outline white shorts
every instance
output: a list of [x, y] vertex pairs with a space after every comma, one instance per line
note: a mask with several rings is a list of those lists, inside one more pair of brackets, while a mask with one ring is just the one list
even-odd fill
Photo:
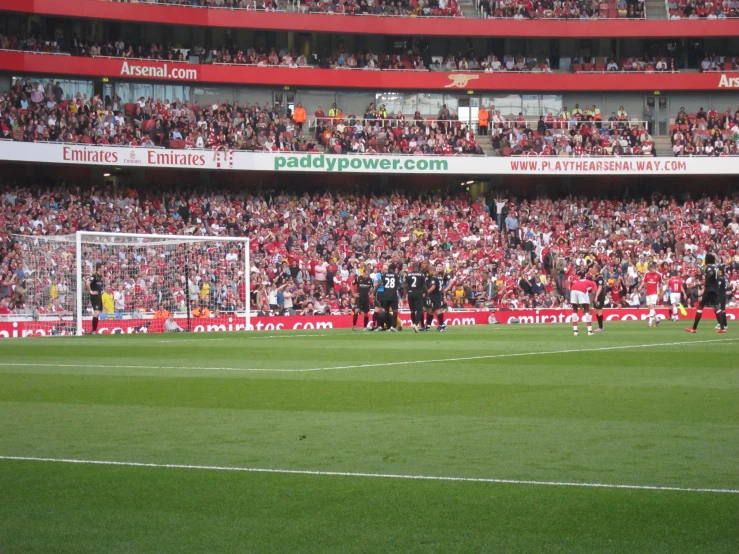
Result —
[[673, 305], [677, 305], [681, 303], [681, 293], [677, 293], [671, 292], [670, 295], [670, 304]]
[[570, 294], [570, 303], [573, 305], [590, 305], [590, 298], [588, 294], [583, 292], [579, 291], [572, 290]]
[[647, 295], [646, 298], [646, 306], [656, 306], [658, 302], [658, 295], [654, 294], [655, 295]]

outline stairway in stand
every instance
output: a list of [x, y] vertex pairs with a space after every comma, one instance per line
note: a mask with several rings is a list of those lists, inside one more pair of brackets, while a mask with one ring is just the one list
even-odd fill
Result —
[[475, 6], [475, 0], [459, 0], [459, 6], [465, 18], [479, 18], [479, 13]]
[[666, 5], [665, 0], [646, 0], [645, 6], [647, 19], [650, 20], [664, 20], [668, 19], [668, 14]]
[[653, 136], [654, 148], [656, 156], [673, 156], [671, 141], [671, 138], [668, 136]]

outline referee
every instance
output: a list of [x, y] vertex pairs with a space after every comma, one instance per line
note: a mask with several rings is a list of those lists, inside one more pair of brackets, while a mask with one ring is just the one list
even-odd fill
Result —
[[103, 263], [99, 262], [95, 266], [95, 272], [87, 279], [86, 284], [87, 289], [90, 296], [90, 300], [93, 311], [92, 326], [92, 334], [96, 334], [98, 325], [99, 316], [102, 310], [102, 294], [104, 290], [103, 276], [104, 270]]

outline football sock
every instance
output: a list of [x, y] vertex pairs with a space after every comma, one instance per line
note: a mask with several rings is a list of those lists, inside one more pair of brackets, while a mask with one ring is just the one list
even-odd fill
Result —
[[444, 313], [442, 312], [437, 315], [437, 319], [440, 327], [444, 325]]
[[426, 327], [429, 327], [433, 321], [433, 314], [427, 314], [426, 319]]
[[97, 331], [98, 323], [98, 317], [93, 317], [92, 320], [92, 331], [95, 332]]
[[597, 318], [598, 324], [599, 329], [603, 329], [603, 315], [601, 314], [597, 314]]
[[379, 316], [378, 312], [373, 312], [373, 322], [375, 325], [373, 326], [377, 327], [380, 325], [379, 320]]
[[578, 314], [573, 314], [572, 319], [573, 330], [574, 332], [578, 332], [578, 324], [577, 324], [579, 319], [577, 315]]
[[649, 324], [650, 326], [653, 325], [656, 318], [656, 312], [654, 309], [650, 309], [649, 316]]
[[673, 306], [672, 310], [672, 314], [675, 319], [677, 316], [678, 309], [677, 306]]
[[354, 313], [353, 316], [353, 325], [355, 328], [358, 320], [358, 313]]
[[697, 310], [696, 313], [694, 322], [693, 327], [694, 330], [697, 330], [697, 328], [701, 319], [702, 315], [702, 310]]
[[716, 310], [716, 318], [721, 329], [724, 329], [725, 325], [725, 313], [721, 310]]
[[364, 317], [364, 327], [367, 327], [369, 323], [369, 318], [368, 314], [365, 314]]

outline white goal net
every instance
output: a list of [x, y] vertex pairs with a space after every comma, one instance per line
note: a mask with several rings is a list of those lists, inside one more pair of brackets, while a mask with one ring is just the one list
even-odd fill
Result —
[[93, 308], [87, 283], [98, 266], [102, 288], [97, 331], [105, 334], [173, 331], [242, 330], [250, 328], [249, 292], [250, 288], [249, 243], [247, 238], [205, 237], [79, 232], [75, 235], [43, 237], [37, 236], [14, 236], [17, 255], [21, 262], [23, 281], [21, 288], [24, 297], [15, 310], [18, 317], [26, 319], [25, 328], [35, 335], [69, 335], [89, 333], [93, 330]]

